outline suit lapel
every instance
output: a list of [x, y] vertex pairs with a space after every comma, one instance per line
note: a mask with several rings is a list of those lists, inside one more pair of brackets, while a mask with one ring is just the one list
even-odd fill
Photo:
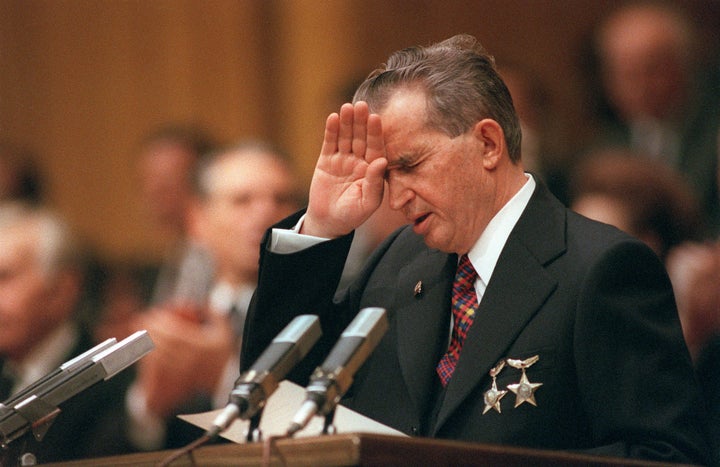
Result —
[[510, 236], [502, 252], [482, 300], [478, 312], [466, 338], [460, 358], [446, 391], [434, 430], [434, 434], [485, 377], [490, 388], [488, 372], [500, 360], [507, 357], [506, 352], [526, 325], [556, 287], [556, 280], [546, 273], [544, 265], [561, 254], [565, 247], [564, 226], [565, 207], [551, 197], [545, 188], [538, 183], [538, 188]]
[[[396, 309], [398, 352], [402, 375], [418, 413], [422, 412], [429, 402], [436, 376], [435, 369], [440, 354], [444, 349], [449, 330], [449, 306], [453, 272], [458, 258], [454, 255], [449, 255], [433, 250], [417, 256], [415, 260], [400, 270], [398, 276], [397, 296], [395, 301]], [[416, 285], [422, 281], [422, 291], [416, 294]], [[428, 343], [434, 343], [430, 349]]]

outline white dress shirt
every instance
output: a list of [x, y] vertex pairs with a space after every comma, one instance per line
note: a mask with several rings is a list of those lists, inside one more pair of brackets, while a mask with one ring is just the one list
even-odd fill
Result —
[[6, 361], [6, 368], [14, 377], [12, 395], [35, 382], [60, 366], [65, 363], [65, 359], [77, 343], [79, 333], [72, 323], [66, 322], [55, 329], [46, 338], [33, 348], [29, 354], [20, 362]]

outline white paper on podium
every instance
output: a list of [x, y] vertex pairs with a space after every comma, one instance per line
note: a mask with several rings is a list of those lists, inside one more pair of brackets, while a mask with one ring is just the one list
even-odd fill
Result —
[[[284, 435], [287, 430], [295, 414], [305, 399], [305, 388], [286, 380], [281, 382], [278, 388], [267, 401], [260, 423], [260, 428], [264, 437]], [[405, 434], [340, 405], [335, 410], [334, 423], [337, 433], [371, 433], [402, 436], [407, 436]], [[223, 409], [203, 413], [179, 415], [179, 418], [205, 430], [209, 429], [216, 417]], [[237, 443], [246, 443], [246, 432], [250, 421], [237, 419], [229, 428], [220, 434], [224, 438]], [[324, 417], [314, 416], [306, 428], [295, 435], [296, 437], [321, 435], [324, 423]]]

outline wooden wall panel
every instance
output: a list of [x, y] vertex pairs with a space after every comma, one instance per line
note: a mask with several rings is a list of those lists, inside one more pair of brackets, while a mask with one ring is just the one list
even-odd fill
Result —
[[148, 228], [137, 196], [134, 159], [137, 141], [151, 126], [171, 120], [194, 121], [210, 128], [220, 139], [229, 140], [251, 135], [269, 137], [269, 124], [263, 117], [268, 98], [266, 79], [260, 74], [265, 58], [259, 2], [213, 1], [206, 2], [165, 0], [153, 1], [35, 1], [4, 3], [2, 31], [2, 68], [9, 71], [1, 83], [0, 137], [32, 146], [39, 155], [41, 166], [48, 179], [50, 199], [103, 255], [115, 257], [142, 257], [159, 253], [162, 241]]
[[277, 63], [272, 79], [277, 88], [277, 111], [275, 117], [278, 131], [277, 140], [297, 158], [297, 167], [304, 181], [308, 184], [319, 152], [323, 134], [324, 122], [329, 113], [338, 110], [343, 99], [339, 96], [349, 77], [348, 69], [353, 63], [356, 44], [353, 39], [352, 16], [348, 7], [351, 3], [346, 0], [318, 0], [310, 2], [299, 0], [273, 2], [271, 17], [275, 19], [276, 43], [275, 55]]

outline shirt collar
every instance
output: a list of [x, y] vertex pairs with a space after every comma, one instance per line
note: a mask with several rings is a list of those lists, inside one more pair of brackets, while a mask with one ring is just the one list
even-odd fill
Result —
[[24, 388], [51, 372], [64, 363], [66, 359], [75, 345], [78, 337], [78, 332], [72, 323], [66, 322], [57, 328], [45, 339], [32, 349], [28, 356], [20, 362], [8, 362], [13, 370], [18, 379], [15, 385], [15, 390]]
[[247, 307], [254, 291], [254, 287], [246, 284], [238, 285], [232, 285], [226, 282], [219, 282], [211, 289], [209, 299], [210, 307], [212, 311], [221, 315], [228, 314], [233, 306], [244, 312]]
[[488, 285], [500, 255], [512, 230], [526, 207], [536, 187], [536, 183], [532, 175], [526, 173], [527, 181], [521, 188], [500, 210], [491, 220], [477, 241], [468, 253], [469, 258], [484, 285]]

